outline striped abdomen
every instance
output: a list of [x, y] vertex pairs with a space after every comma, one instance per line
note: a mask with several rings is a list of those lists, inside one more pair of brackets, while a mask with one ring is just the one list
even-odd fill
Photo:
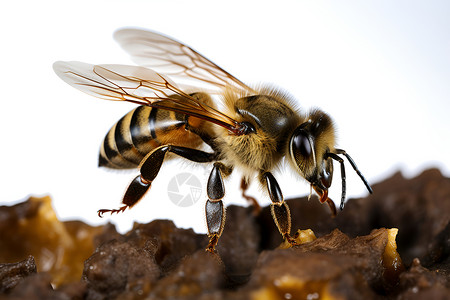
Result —
[[99, 162], [99, 166], [117, 169], [123, 169], [136, 168], [147, 154], [159, 146], [167, 144], [178, 145], [193, 148], [199, 147], [202, 143], [200, 137], [185, 128], [187, 120], [186, 115], [146, 106], [139, 106], [120, 119], [110, 130], [106, 136], [100, 149]]

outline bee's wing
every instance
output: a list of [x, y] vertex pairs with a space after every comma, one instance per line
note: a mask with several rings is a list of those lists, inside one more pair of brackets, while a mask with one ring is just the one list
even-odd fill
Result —
[[160, 73], [169, 75], [178, 82], [184, 79], [191, 85], [200, 86], [205, 86], [210, 89], [225, 88], [233, 88], [239, 90], [244, 90], [254, 92], [254, 90], [191, 48], [173, 39], [151, 31], [127, 28], [116, 31], [114, 36], [123, 49], [131, 55], [132, 59], [136, 64], [153, 69]]
[[[234, 134], [239, 134], [243, 127], [239, 123], [226, 115], [178, 89], [174, 83], [166, 77], [150, 69], [138, 66], [118, 65], [94, 65], [75, 61], [69, 62], [58, 61], [54, 63], [53, 68], [57, 75], [64, 81], [70, 85], [86, 93], [106, 100], [127, 101], [141, 105], [145, 105], [178, 112], [197, 117], [214, 123], [224, 127]], [[178, 97], [172, 97], [179, 94], [183, 100]]]

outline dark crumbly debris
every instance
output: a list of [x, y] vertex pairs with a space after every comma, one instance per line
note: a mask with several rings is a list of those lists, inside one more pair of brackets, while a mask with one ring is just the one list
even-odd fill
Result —
[[[90, 227], [81, 223], [42, 219], [49, 207], [34, 199], [14, 206], [0, 208], [0, 263], [0, 299], [239, 299], [449, 299], [450, 288], [450, 179], [443, 177], [439, 171], [432, 169], [412, 179], [405, 179], [399, 173], [374, 186], [374, 194], [366, 198], [349, 200], [344, 211], [331, 218], [327, 207], [306, 198], [287, 200], [291, 210], [293, 234], [297, 229], [313, 229], [299, 233], [307, 235], [307, 239], [298, 246], [285, 248], [267, 207], [256, 217], [252, 207], [231, 206], [227, 208], [227, 222], [215, 254], [204, 252], [208, 237], [189, 230], [177, 228], [171, 221], [159, 220], [144, 224], [138, 224], [127, 234], [119, 235], [112, 226]], [[71, 263], [57, 265], [58, 261], [69, 262], [63, 253], [74, 253], [74, 248], [78, 251]], [[59, 250], [49, 256], [43, 249]], [[52, 238], [47, 237], [52, 229]]]
[[33, 257], [29, 256], [28, 258], [22, 261], [15, 263], [10, 263], [0, 264], [0, 293], [8, 292], [14, 288], [21, 280], [28, 276], [37, 272], [36, 264]]

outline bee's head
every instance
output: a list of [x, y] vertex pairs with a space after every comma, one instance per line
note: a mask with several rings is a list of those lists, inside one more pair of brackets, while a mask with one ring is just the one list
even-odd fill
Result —
[[294, 131], [290, 138], [289, 147], [289, 152], [291, 160], [299, 174], [308, 181], [320, 196], [320, 201], [325, 202], [328, 198], [328, 188], [332, 185], [333, 167], [332, 159], [327, 155], [334, 150], [335, 136], [333, 123], [330, 117], [320, 110], [313, 110], [307, 117], [305, 122], [299, 125]]

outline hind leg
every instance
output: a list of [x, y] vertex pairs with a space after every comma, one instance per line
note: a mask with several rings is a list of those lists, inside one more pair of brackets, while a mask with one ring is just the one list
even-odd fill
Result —
[[150, 188], [153, 181], [158, 174], [167, 152], [173, 153], [192, 161], [201, 163], [215, 161], [216, 153], [209, 153], [195, 149], [178, 146], [168, 145], [164, 145], [155, 149], [146, 156], [141, 163], [140, 169], [140, 173], [130, 184], [122, 200], [123, 206], [117, 209], [99, 209], [98, 214], [101, 218], [104, 213], [114, 213], [123, 212], [126, 208], [130, 208], [138, 202]]

